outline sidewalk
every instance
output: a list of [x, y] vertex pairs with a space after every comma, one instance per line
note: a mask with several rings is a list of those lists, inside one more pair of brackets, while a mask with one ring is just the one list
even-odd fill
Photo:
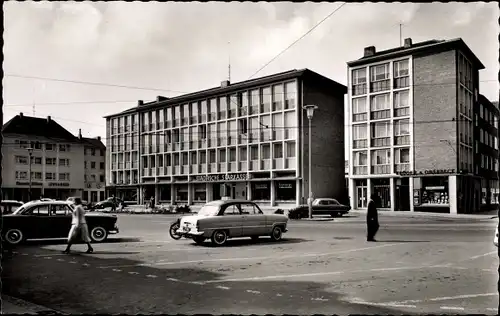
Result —
[[[407, 212], [385, 211], [379, 210], [378, 212], [379, 216], [397, 216], [414, 218], [421, 217], [446, 218], [451, 219], [461, 219], [490, 220], [498, 218], [498, 211], [496, 210], [491, 211], [487, 212], [483, 212], [478, 214], [455, 214], [441, 213], [419, 212]], [[353, 214], [366, 215], [367, 211], [365, 210], [351, 210], [350, 213]]]
[[7, 295], [1, 294], [2, 303], [2, 307], [1, 314], [32, 314], [34, 315], [39, 314], [64, 314], [54, 310], [38, 305], [16, 298]]

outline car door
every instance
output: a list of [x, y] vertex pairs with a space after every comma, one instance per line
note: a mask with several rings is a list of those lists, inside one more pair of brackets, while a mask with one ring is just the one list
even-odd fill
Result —
[[230, 237], [241, 237], [242, 235], [243, 217], [237, 204], [230, 204], [224, 209], [219, 221], [220, 225], [218, 225], [220, 229], [225, 229], [229, 230]]
[[51, 225], [51, 220], [49, 212], [49, 204], [35, 205], [30, 211], [27, 216], [27, 229], [30, 231], [26, 233], [35, 239], [47, 238], [51, 238], [54, 234]]
[[256, 207], [251, 203], [240, 203], [240, 208], [243, 219], [242, 236], [258, 236], [266, 234], [266, 216]]
[[50, 209], [51, 213], [51, 219], [50, 219], [53, 232], [54, 238], [60, 238], [67, 237], [69, 233], [71, 226], [71, 211], [68, 205], [62, 204], [53, 204]]
[[328, 202], [327, 200], [319, 199], [315, 201], [314, 202], [313, 209], [314, 213], [318, 214], [322, 214], [328, 211]]

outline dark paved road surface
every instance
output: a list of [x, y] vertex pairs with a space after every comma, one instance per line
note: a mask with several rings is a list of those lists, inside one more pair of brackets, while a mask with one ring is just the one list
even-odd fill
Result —
[[95, 254], [84, 255], [85, 245], [75, 245], [73, 255], [61, 255], [64, 245], [61, 241], [31, 242], [19, 249], [13, 258], [3, 263], [3, 292], [65, 313], [129, 313], [290, 314], [421, 314], [496, 314], [498, 296], [496, 287], [498, 260], [492, 240], [496, 219], [486, 220], [438, 219], [392, 217], [381, 215], [381, 228], [376, 243], [366, 243], [364, 218], [353, 216], [327, 222], [292, 221], [283, 242], [275, 243], [265, 238], [256, 243], [247, 239], [233, 240], [225, 247], [198, 246], [186, 239], [175, 241], [168, 236], [168, 226], [174, 217], [157, 215], [120, 215], [118, 223], [122, 232], [105, 243], [95, 245]]

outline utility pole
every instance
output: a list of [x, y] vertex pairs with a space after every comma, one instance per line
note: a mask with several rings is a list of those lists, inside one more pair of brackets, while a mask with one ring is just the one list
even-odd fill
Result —
[[29, 147], [30, 148], [27, 148], [29, 155], [29, 201], [32, 201], [32, 154], [33, 148]]

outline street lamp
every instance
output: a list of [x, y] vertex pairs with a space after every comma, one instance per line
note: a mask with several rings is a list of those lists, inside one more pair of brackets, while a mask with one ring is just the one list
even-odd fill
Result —
[[306, 105], [303, 107], [306, 111], [307, 117], [309, 121], [309, 146], [308, 144], [309, 150], [309, 196], [308, 200], [309, 214], [309, 218], [312, 219], [312, 204], [313, 200], [312, 187], [312, 149], [311, 142], [312, 144], [311, 138], [312, 140], [311, 133], [311, 124], [314, 113], [314, 112], [318, 107], [315, 105]]
[[29, 201], [33, 200], [32, 199], [32, 171], [31, 173], [32, 165], [32, 156], [33, 148], [29, 147], [30, 148], [27, 148], [29, 155]]

